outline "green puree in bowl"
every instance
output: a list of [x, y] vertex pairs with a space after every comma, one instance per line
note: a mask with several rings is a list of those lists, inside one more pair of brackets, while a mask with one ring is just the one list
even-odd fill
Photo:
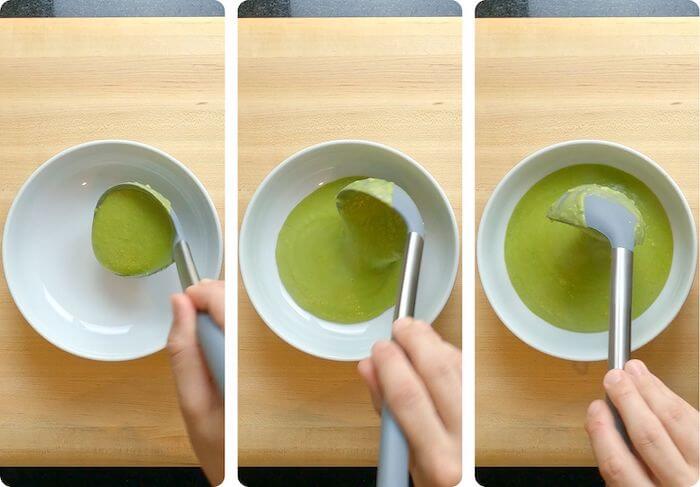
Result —
[[131, 276], [147, 275], [163, 268], [172, 263], [172, 250], [174, 231], [168, 211], [169, 201], [153, 190], [146, 186], [162, 203], [160, 203], [139, 189], [125, 187], [109, 192], [94, 211], [92, 231], [92, 244], [94, 253], [97, 259], [105, 268], [118, 275]]
[[551, 205], [570, 188], [585, 184], [597, 184], [610, 187], [628, 196], [639, 210], [646, 225], [646, 239], [634, 249], [632, 313], [634, 318], [642, 314], [654, 301], [661, 291], [669, 275], [673, 251], [672, 231], [666, 214], [659, 200], [645, 184], [627, 173], [605, 165], [585, 164], [561, 169], [540, 180], [525, 194], [516, 206], [508, 224], [505, 242], [505, 259], [510, 280], [521, 299], [530, 310], [549, 323], [561, 328], [578, 332], [600, 332], [608, 329], [610, 270], [610, 246], [607, 240], [601, 240], [578, 228], [548, 219], [547, 212]]
[[[323, 185], [303, 199], [289, 214], [279, 234], [276, 247], [276, 260], [280, 277], [287, 291], [298, 305], [319, 318], [338, 323], [356, 323], [372, 319], [394, 305], [396, 296], [406, 231], [405, 223], [390, 205], [393, 184], [382, 180], [347, 177]], [[352, 192], [345, 192], [338, 198], [339, 191], [357, 180]], [[367, 197], [368, 192], [376, 197]]]

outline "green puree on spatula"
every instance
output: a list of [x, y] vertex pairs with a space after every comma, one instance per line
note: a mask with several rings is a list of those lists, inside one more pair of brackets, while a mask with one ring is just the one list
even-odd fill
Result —
[[[280, 277], [287, 291], [298, 305], [319, 318], [340, 323], [355, 323], [372, 319], [394, 305], [406, 235], [405, 222], [390, 206], [393, 184], [379, 179], [347, 177], [323, 185], [303, 199], [291, 212], [284, 223], [277, 240], [276, 259]], [[353, 182], [352, 191], [346, 191], [337, 198], [339, 192]]]
[[150, 274], [172, 263], [172, 250], [174, 231], [168, 211], [170, 202], [149, 187], [144, 187], [158, 196], [161, 204], [157, 202], [147, 194], [137, 189], [126, 187], [109, 192], [99, 204], [94, 213], [92, 231], [92, 244], [94, 253], [98, 261], [107, 269], [116, 274], [126, 276], [137, 276]]
[[644, 224], [637, 229], [637, 242], [634, 251], [632, 312], [634, 319], [642, 314], [656, 299], [668, 279], [673, 253], [673, 238], [668, 218], [659, 200], [645, 184], [627, 173], [608, 166], [592, 164], [582, 164], [568, 167], [554, 172], [533, 185], [517, 204], [508, 224], [505, 241], [505, 261], [510, 280], [523, 303], [534, 313], [551, 324], [567, 330], [582, 332], [599, 332], [608, 330], [610, 271], [610, 243], [591, 229], [583, 229], [553, 221], [547, 216], [575, 221], [581, 205], [571, 204], [563, 208], [549, 210], [570, 189], [585, 185], [596, 185], [611, 188], [629, 198]]

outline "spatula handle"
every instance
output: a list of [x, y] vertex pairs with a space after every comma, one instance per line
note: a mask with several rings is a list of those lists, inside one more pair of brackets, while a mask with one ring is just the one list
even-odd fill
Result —
[[197, 335], [199, 344], [203, 351], [205, 359], [211, 375], [215, 382], [222, 397], [224, 397], [225, 387], [225, 339], [223, 331], [211, 318], [207, 313], [198, 313], [197, 318]]
[[[224, 397], [225, 385], [225, 342], [223, 330], [213, 322], [208, 314], [199, 312], [197, 316], [197, 335], [199, 344], [202, 350], [210, 372], [222, 397]], [[179, 240], [174, 244], [173, 253], [183, 291], [200, 280], [188, 243], [183, 240]]]
[[[632, 288], [633, 252], [625, 247], [612, 248], [611, 265], [610, 313], [608, 364], [608, 369], [623, 369], [631, 354]], [[630, 441], [623, 423], [617, 410], [610, 399], [606, 398], [615, 419], [616, 427], [629, 447]]]
[[[382, 409], [380, 446], [377, 479], [377, 487], [404, 487], [409, 485], [409, 451], [407, 442], [403, 433], [398, 424], [393, 417], [390, 410], [384, 405]], [[419, 273], [421, 262], [423, 246], [423, 239], [420, 234], [412, 232], [408, 234], [396, 306], [395, 305], [394, 321], [400, 318], [414, 315]]]

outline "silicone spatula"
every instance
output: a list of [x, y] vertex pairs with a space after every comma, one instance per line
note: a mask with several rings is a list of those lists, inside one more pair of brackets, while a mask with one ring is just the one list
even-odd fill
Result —
[[[190, 286], [199, 282], [200, 278], [189, 247], [184, 235], [180, 222], [168, 201], [164, 197], [147, 185], [133, 182], [127, 182], [109, 188], [98, 200], [97, 209], [110, 193], [125, 189], [137, 190], [149, 196], [166, 210], [170, 217], [174, 232], [172, 248], [172, 256], [177, 268], [180, 281], [183, 290]], [[208, 314], [200, 312], [197, 316], [197, 336], [211, 374], [223, 398], [224, 395], [225, 365], [224, 357], [225, 353], [223, 331], [212, 320]], [[163, 269], [157, 269], [156, 272]]]
[[[547, 216], [551, 219], [586, 229], [593, 230], [598, 237], [607, 239], [611, 246], [611, 267], [608, 358], [608, 369], [622, 369], [630, 357], [631, 341], [631, 322], [633, 253], [635, 246], [643, 241], [645, 232], [644, 222], [633, 201], [621, 192], [606, 186], [588, 184], [573, 188], [559, 198], [550, 209]], [[618, 412], [608, 398], [618, 430], [629, 445], [629, 439]]]
[[[367, 184], [367, 180], [360, 180], [346, 186], [337, 197], [342, 199], [344, 191], [360, 191], [388, 203], [403, 218], [408, 232], [405, 247], [398, 294], [394, 314], [394, 321], [400, 318], [414, 316], [415, 306], [424, 239], [424, 225], [420, 212], [411, 197], [400, 187], [393, 183], [389, 196], [385, 190], [387, 186]], [[409, 449], [404, 435], [385, 404], [382, 409], [380, 447], [379, 454], [377, 480], [377, 487], [406, 487], [409, 482]], [[381, 193], [373, 194], [373, 188], [383, 188]]]

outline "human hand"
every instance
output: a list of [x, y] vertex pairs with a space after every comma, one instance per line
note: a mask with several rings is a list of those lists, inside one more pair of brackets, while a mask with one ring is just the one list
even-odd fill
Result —
[[625, 425], [636, 453], [629, 450], [615, 427], [611, 410], [603, 400], [595, 400], [588, 408], [586, 428], [602, 476], [608, 486], [625, 486], [640, 487], [656, 485], [686, 487], [694, 485], [698, 481], [699, 429], [698, 411], [674, 393], [646, 368], [641, 360], [631, 360], [626, 363], [623, 370], [609, 370], [604, 379], [604, 387], [609, 397], [617, 409]]
[[180, 406], [192, 447], [199, 460], [203, 470], [210, 482], [214, 485], [222, 484], [224, 477], [224, 442], [225, 434], [224, 411], [224, 402], [210, 374], [196, 337], [196, 315], [198, 310], [208, 312], [214, 322], [224, 329], [224, 281], [205, 280], [188, 288], [184, 294], [172, 295], [173, 324], [168, 340], [168, 348]]
[[384, 400], [405, 435], [410, 449], [410, 471], [416, 487], [452, 487], [459, 483], [461, 476], [461, 352], [450, 344], [442, 340], [429, 324], [408, 318], [404, 318], [394, 323], [393, 334], [395, 341], [379, 341], [373, 347], [371, 357], [358, 362], [358, 372], [368, 387], [375, 410], [380, 413]]

